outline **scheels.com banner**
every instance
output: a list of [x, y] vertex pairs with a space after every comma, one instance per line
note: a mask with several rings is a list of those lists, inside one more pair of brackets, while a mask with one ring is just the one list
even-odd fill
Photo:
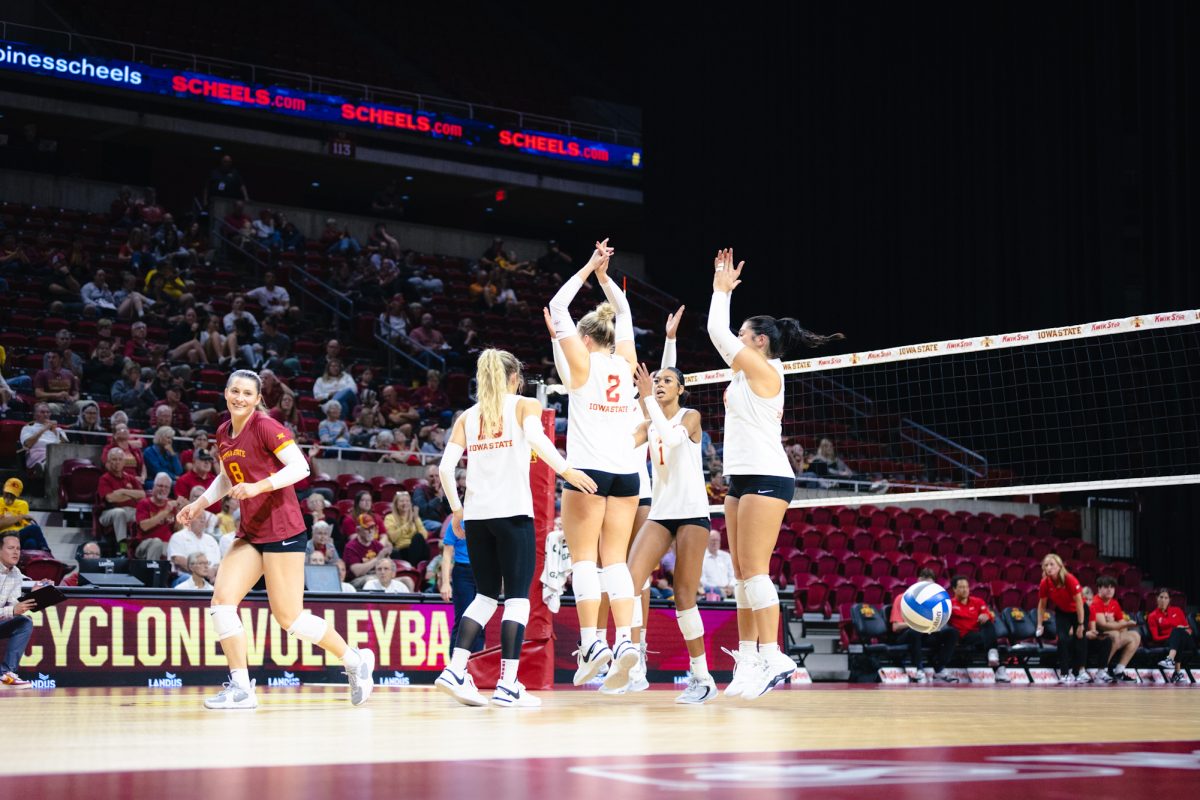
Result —
[[615, 169], [638, 170], [643, 166], [641, 149], [533, 130], [506, 128], [485, 122], [402, 107], [360, 102], [352, 99], [282, 87], [253, 84], [208, 75], [95, 56], [49, 52], [20, 43], [0, 40], [0, 70], [29, 74], [190, 101], [218, 104], [258, 113], [268, 113], [345, 126], [385, 129], [423, 138], [500, 151], [516, 151], [533, 156]]

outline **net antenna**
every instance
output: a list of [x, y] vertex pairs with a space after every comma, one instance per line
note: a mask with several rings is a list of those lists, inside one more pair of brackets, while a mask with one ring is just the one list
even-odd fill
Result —
[[[784, 444], [801, 448], [794, 507], [905, 503], [997, 497], [1022, 497], [1047, 493], [1200, 483], [1200, 310], [1152, 314], [1038, 330], [981, 336], [785, 362]], [[688, 405], [700, 410], [719, 462], [728, 369], [687, 374]], [[833, 444], [833, 459], [816, 457], [823, 439]]]

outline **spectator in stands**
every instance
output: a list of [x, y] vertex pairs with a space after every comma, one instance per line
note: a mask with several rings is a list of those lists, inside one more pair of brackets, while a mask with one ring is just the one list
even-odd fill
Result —
[[213, 587], [208, 578], [211, 569], [209, 557], [203, 552], [196, 551], [187, 556], [185, 561], [187, 574], [185, 579], [174, 585], [176, 590], [212, 591]]
[[802, 444], [795, 442], [785, 448], [793, 473], [798, 478], [804, 473], [808, 471], [808, 461]]
[[56, 353], [60, 356], [61, 368], [69, 371], [78, 378], [83, 375], [84, 359], [72, 349], [73, 337], [69, 329], [61, 329], [56, 332], [54, 348], [43, 355], [42, 370], [51, 370], [51, 356]]
[[173, 308], [182, 307], [185, 296], [193, 287], [179, 275], [177, 268], [172, 261], [167, 260], [162, 262], [145, 274], [143, 291], [157, 302]]
[[84, 314], [109, 317], [117, 315], [127, 319], [133, 312], [134, 301], [127, 297], [123, 305], [118, 307], [114, 293], [107, 281], [107, 271], [100, 269], [94, 273], [91, 281], [84, 284], [81, 289], [81, 298], [84, 304]]
[[[302, 437], [303, 424], [301, 415], [294, 394], [287, 393], [280, 395], [278, 402], [269, 412], [271, 417], [285, 426], [292, 432], [293, 436]], [[335, 403], [338, 407], [340, 412], [340, 405]]]
[[1147, 627], [1152, 647], [1168, 647], [1168, 654], [1157, 666], [1171, 673], [1170, 680], [1178, 684], [1186, 683], [1188, 679], [1185, 673], [1186, 665], [1190, 657], [1196, 653], [1196, 643], [1183, 610], [1177, 606], [1171, 606], [1170, 590], [1161, 587], [1156, 594], [1156, 607], [1146, 618]]
[[373, 498], [369, 490], [360, 490], [355, 495], [353, 509], [342, 519], [342, 533], [348, 538], [354, 535], [356, 528], [365, 525], [369, 525], [377, 531], [383, 531], [383, 519], [373, 511]]
[[[188, 557], [194, 553], [199, 552], [208, 557], [209, 566], [216, 570], [221, 560], [218, 540], [207, 532], [213, 515], [207, 512], [196, 515], [187, 526], [182, 527], [171, 536], [167, 548], [167, 555], [177, 575], [188, 575], [191, 571]], [[181, 495], [182, 499], [188, 495]]]
[[[945, 635], [946, 628], [931, 636], [921, 634], [908, 626], [904, 619], [901, 605], [904, 592], [897, 590], [893, 600], [889, 620], [891, 631], [895, 642], [908, 648], [905, 664], [915, 666], [915, 673], [910, 676], [910, 682], [923, 683], [927, 681], [924, 662], [923, 645], [931, 644], [934, 657], [935, 670], [942, 672], [953, 682], [957, 680], [944, 672], [944, 665], [948, 662], [953, 650], [953, 639]], [[937, 577], [932, 569], [924, 567], [918, 571], [917, 582], [932, 581]]]
[[496, 289], [495, 298], [495, 305], [502, 309], [506, 315], [512, 315], [513, 313], [528, 314], [528, 304], [520, 301], [511, 285], [509, 278], [506, 274], [500, 274], [495, 282]]
[[217, 456], [216, 442], [211, 441], [207, 432], [203, 430], [197, 430], [193, 436], [192, 446], [179, 453], [180, 461], [186, 472], [194, 468], [194, 462], [199, 453], [206, 452], [214, 463]]
[[821, 439], [816, 453], [812, 456], [809, 466], [809, 471], [821, 477], [851, 477], [854, 471], [838, 457], [831, 439]]
[[1089, 641], [1096, 640], [1105, 642], [1109, 648], [1105, 656], [1106, 669], [1096, 673], [1096, 680], [1104, 683], [1117, 682], [1137, 682], [1136, 676], [1126, 670], [1127, 665], [1136, 653], [1141, 643], [1136, 621], [1128, 617], [1114, 597], [1117, 583], [1110, 575], [1100, 575], [1097, 580], [1097, 594], [1089, 603], [1091, 621], [1086, 636]]
[[15, 688], [29, 688], [30, 684], [18, 676], [16, 671], [33, 632], [33, 623], [27, 614], [36, 608], [36, 602], [32, 600], [18, 601], [25, 578], [18, 568], [21, 555], [20, 537], [14, 532], [2, 532], [0, 536], [0, 636], [7, 637], [3, 659], [0, 663], [0, 686]]
[[240, 319], [244, 319], [248, 321], [251, 327], [252, 331], [256, 332], [259, 328], [258, 322], [252, 314], [245, 310], [245, 297], [241, 295], [235, 295], [232, 300], [231, 311], [224, 316], [223, 321], [223, 326], [227, 335], [236, 332], [236, 321]]
[[111, 449], [120, 449], [124, 461], [124, 470], [140, 480], [145, 480], [144, 458], [142, 452], [142, 440], [132, 435], [127, 423], [117, 417], [125, 412], [118, 411], [114, 413], [111, 419], [113, 433], [111, 441], [105, 446], [100, 459], [106, 460]]
[[113, 352], [112, 341], [105, 339], [99, 339], [83, 369], [82, 388], [85, 393], [94, 397], [110, 398], [113, 386], [121, 378], [123, 363]]
[[9, 232], [5, 234], [0, 242], [0, 271], [18, 274], [27, 274], [31, 265], [31, 260], [27, 251], [18, 241], [14, 233]]
[[[443, 334], [433, 326], [433, 318], [431, 314], [425, 313], [420, 316], [421, 324], [410, 332], [409, 337], [415, 344], [436, 354], [448, 349]], [[433, 360], [428, 354], [423, 353], [418, 355], [418, 359], [427, 362]]]
[[342, 593], [354, 593], [358, 591], [352, 584], [346, 581], [347, 575], [347, 565], [344, 559], [338, 558], [332, 563], [337, 567]]
[[721, 549], [721, 535], [719, 531], [713, 530], [709, 533], [708, 546], [704, 554], [699, 592], [700, 595], [717, 594], [724, 600], [733, 596], [735, 577], [730, 552]]
[[[300, 370], [300, 361], [291, 356], [291, 338], [280, 331], [276, 319], [271, 316], [263, 320], [259, 334], [255, 338], [252, 346], [259, 365], [271, 371], [280, 370], [293, 375], [298, 374]], [[260, 377], [264, 370], [260, 369]]]
[[146, 323], [139, 320], [131, 325], [130, 339], [125, 345], [124, 354], [125, 358], [134, 360], [140, 365], [147, 365], [153, 361], [160, 360], [158, 354], [165, 349], [165, 345], [152, 342], [148, 339], [148, 327]]
[[9, 404], [18, 405], [20, 401], [14, 390], [0, 373], [0, 418], [6, 417], [9, 410]]
[[473, 304], [480, 310], [486, 311], [494, 305], [496, 300], [496, 286], [490, 280], [488, 271], [484, 269], [479, 269], [474, 272], [474, 278], [468, 289], [468, 295]]
[[1062, 683], [1067, 684], [1091, 682], [1091, 677], [1083, 670], [1087, 647], [1083, 640], [1087, 627], [1089, 610], [1083, 602], [1081, 585], [1075, 577], [1068, 572], [1060, 556], [1051, 552], [1042, 559], [1043, 577], [1039, 585], [1036, 634], [1040, 639], [1043, 633], [1046, 609], [1049, 604], [1054, 614], [1058, 641], [1059, 676]]
[[200, 340], [202, 330], [199, 318], [195, 308], [187, 308], [169, 329], [167, 333], [168, 348], [167, 353], [167, 358], [172, 361], [181, 361], [185, 360], [195, 363], [207, 364], [208, 359]]
[[145, 483], [146, 490], [153, 489], [161, 477], [166, 476], [172, 484], [183, 474], [183, 467], [173, 447], [174, 429], [167, 425], [157, 427], [153, 439], [153, 444], [146, 448], [143, 455], [147, 471], [155, 477]]
[[491, 245], [484, 251], [479, 260], [480, 263], [490, 270], [498, 265], [498, 261], [504, 254], [504, 240], [500, 237], [495, 237]]
[[[97, 560], [102, 558], [102, 553], [99, 543], [94, 541], [87, 541], [80, 547], [79, 556], [80, 561], [85, 560]], [[75, 569], [58, 584], [61, 586], [78, 586], [80, 574], [79, 569], [81, 565], [77, 564]]]
[[350, 418], [353, 409], [357, 401], [357, 385], [354, 379], [348, 374], [344, 372], [342, 362], [338, 359], [332, 358], [327, 361], [323, 374], [313, 383], [313, 395], [316, 400], [323, 403], [329, 400], [333, 400], [341, 404], [342, 418]]
[[548, 276], [553, 284], [561, 283], [561, 273], [565, 270], [569, 272], [572, 264], [571, 256], [562, 250], [554, 239], [547, 242], [547, 250], [536, 262], [537, 271], [544, 276]]
[[34, 420], [21, 428], [18, 438], [21, 446], [26, 451], [25, 464], [30, 473], [39, 476], [43, 474], [47, 455], [47, 445], [65, 443], [68, 439], [66, 432], [59, 427], [58, 423], [51, 415], [50, 405], [39, 401], [34, 408]]
[[268, 252], [278, 250], [281, 245], [281, 236], [276, 227], [274, 215], [270, 209], [264, 208], [259, 210], [259, 217], [252, 222], [252, 228], [255, 242], [259, 247]]
[[49, 551], [50, 549], [42, 530], [31, 515], [27, 501], [20, 499], [25, 485], [20, 479], [14, 477], [8, 479], [3, 486], [3, 493], [0, 497], [0, 533], [15, 532], [19, 535], [21, 549]]
[[323, 447], [344, 448], [350, 446], [349, 435], [349, 429], [345, 421], [341, 419], [342, 406], [337, 400], [329, 400], [323, 406], [326, 416], [318, 425], [318, 440]]
[[[238, 502], [233, 498], [226, 496], [221, 502], [221, 509], [217, 516], [217, 526], [223, 545], [226, 535], [233, 536], [236, 532], [240, 517], [240, 507]], [[223, 547], [221, 554], [223, 558], [228, 551]]]
[[367, 448], [371, 446], [371, 442], [380, 429], [375, 409], [372, 405], [360, 408], [358, 414], [348, 432], [350, 446], [355, 447]]
[[114, 383], [111, 390], [112, 402], [133, 417], [144, 417], [146, 413], [155, 403], [157, 399], [148, 383], [144, 382], [141, 376], [141, 370], [135, 361], [127, 360], [122, 372], [122, 378]]
[[459, 321], [456, 328], [450, 335], [447, 340], [452, 351], [460, 356], [465, 357], [478, 353], [482, 348], [479, 337], [479, 333], [470, 317], [465, 317]]
[[408, 345], [407, 330], [407, 317], [404, 311], [404, 299], [402, 295], [394, 295], [388, 302], [386, 309], [379, 315], [379, 329], [381, 334], [393, 344], [406, 349]]
[[205, 323], [205, 328], [200, 335], [200, 340], [207, 361], [225, 367], [237, 356], [236, 347], [232, 346], [236, 342], [236, 338], [229, 340], [224, 331], [222, 318], [214, 314], [208, 317]]
[[376, 222], [368, 239], [368, 248], [376, 251], [386, 257], [399, 261], [403, 255], [401, 246], [397, 239], [389, 233], [385, 222]]
[[126, 241], [120, 247], [117, 258], [124, 270], [136, 275], [144, 275], [155, 268], [155, 259], [145, 235], [144, 229], [140, 227], [133, 227], [130, 231]]
[[439, 370], [429, 369], [426, 374], [426, 384], [412, 392], [413, 401], [420, 411], [423, 419], [437, 418], [442, 411], [450, 407], [450, 400], [444, 391], [439, 387], [442, 376]]
[[728, 485], [722, 473], [722, 466], [720, 462], [715, 462], [710, 468], [709, 482], [706, 486], [707, 493], [711, 504], [722, 504], [728, 492]]
[[373, 369], [368, 366], [362, 370], [356, 382], [357, 405], [361, 407], [368, 407], [377, 409], [378, 403], [378, 391]]
[[48, 366], [37, 372], [33, 382], [35, 396], [38, 401], [49, 404], [53, 414], [77, 414], [80, 392], [78, 375], [64, 366], [62, 355], [57, 351], [50, 351], [46, 357]]
[[[333, 525], [324, 519], [319, 519], [312, 524], [312, 535], [307, 547], [307, 552], [311, 554], [319, 554], [329, 563], [336, 561], [339, 557], [338, 551], [333, 540]], [[315, 497], [323, 499], [320, 495], [313, 495], [309, 498]]]
[[389, 539], [393, 546], [395, 555], [412, 564], [417, 564], [429, 558], [429, 550], [426, 538], [426, 528], [417, 509], [412, 502], [411, 495], [406, 491], [397, 491], [392, 500], [391, 509], [384, 519], [384, 528]]
[[343, 555], [350, 573], [354, 578], [352, 582], [361, 587], [372, 574], [380, 559], [388, 558], [392, 551], [392, 545], [376, 526], [372, 514], [362, 514], [357, 520], [353, 520], [355, 525], [354, 536], [347, 541], [343, 551]]
[[104, 457], [105, 473], [100, 477], [97, 488], [97, 498], [104, 505], [99, 517], [100, 524], [113, 527], [117, 543], [125, 541], [128, 537], [130, 525], [135, 521], [137, 503], [146, 497], [141, 480], [126, 470], [126, 452], [117, 447], [110, 446]]
[[[197, 486], [205, 491], [215, 479], [213, 456], [207, 450], [199, 450], [191, 464], [192, 469], [187, 469], [177, 480], [175, 484], [175, 494], [181, 498], [189, 498], [192, 491]], [[213, 505], [208, 510], [214, 514], [218, 509]]]
[[1011, 682], [1006, 667], [1000, 664], [996, 647], [995, 614], [982, 599], [970, 595], [970, 582], [965, 576], [957, 575], [951, 579], [951, 615], [946, 630], [953, 644], [946, 644], [951, 657], [956, 646], [979, 647], [985, 650], [989, 666], [996, 669], [995, 675], [998, 682]]
[[376, 564], [374, 576], [363, 584], [362, 590], [390, 593], [410, 593], [416, 591], [409, 578], [396, 578], [397, 566], [391, 558], [380, 558]]
[[203, 193], [203, 203], [207, 208], [211, 198], [239, 198], [244, 202], [249, 202], [248, 189], [240, 173], [234, 166], [232, 157], [228, 155], [223, 155], [218, 165], [210, 174]]
[[326, 222], [320, 241], [327, 255], [357, 255], [361, 250], [361, 245], [350, 233], [347, 227], [343, 226], [339, 227], [336, 219], [330, 217]]
[[181, 238], [181, 245], [187, 252], [193, 267], [201, 263], [207, 266], [211, 263], [212, 251], [209, 238], [202, 229], [200, 222], [192, 222]]
[[107, 433], [104, 428], [100, 416], [100, 410], [98, 404], [90, 399], [80, 402], [80, 409], [75, 424], [68, 433], [70, 440], [80, 444], [98, 444], [105, 440]]
[[416, 440], [419, 445], [419, 452], [432, 455], [440, 455], [444, 450], [445, 434], [445, 430], [436, 424], [430, 424], [422, 427], [417, 435]]
[[322, 373], [326, 372], [329, 361], [334, 360], [344, 363], [346, 354], [339, 340], [335, 339], [331, 339], [326, 342], [324, 351], [320, 357], [315, 361], [315, 369], [317, 373]]
[[425, 480], [415, 488], [412, 494], [412, 503], [416, 506], [427, 531], [436, 531], [440, 529], [443, 520], [450, 515], [451, 511], [448, 501], [443, 494], [439, 472], [436, 465], [427, 466]]
[[300, 309], [293, 309], [290, 303], [290, 296], [287, 290], [276, 283], [276, 274], [272, 271], [267, 271], [263, 277], [263, 285], [249, 291], [245, 296], [257, 302], [263, 309], [264, 317], [282, 317], [292, 311], [298, 314]]
[[380, 394], [379, 410], [386, 424], [392, 426], [415, 423], [420, 420], [420, 413], [408, 403], [398, 399], [398, 394], [395, 386], [389, 384], [383, 387]]
[[436, 294], [444, 293], [444, 282], [429, 272], [426, 265], [417, 263], [412, 265], [411, 274], [407, 281], [408, 287], [423, 300], [427, 302]]
[[118, 317], [122, 319], [136, 318], [140, 320], [155, 304], [153, 300], [141, 293], [139, 289], [137, 276], [131, 272], [121, 272], [121, 286], [113, 292], [114, 301], [118, 308]]
[[162, 559], [168, 542], [173, 534], [172, 524], [176, 513], [187, 501], [182, 498], [171, 500], [172, 477], [164, 472], [157, 474], [153, 481], [150, 495], [137, 502], [135, 510], [135, 519], [140, 530], [139, 541], [134, 555], [139, 559], [154, 560]]

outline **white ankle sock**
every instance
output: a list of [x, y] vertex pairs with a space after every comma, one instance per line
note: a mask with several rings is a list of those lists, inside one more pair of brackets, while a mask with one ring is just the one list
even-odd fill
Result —
[[250, 682], [248, 669], [234, 669], [230, 671], [232, 683], [244, 688], [249, 689], [250, 687]]
[[362, 664], [362, 657], [358, 650], [354, 648], [348, 648], [341, 659], [346, 667], [351, 670], [356, 669]]
[[759, 643], [759, 655], [765, 658], [778, 654], [780, 651], [778, 643], [769, 643], [765, 644]]
[[702, 655], [690, 658], [690, 668], [693, 675], [703, 679], [712, 679], [708, 669], [706, 655]]
[[450, 665], [450, 669], [457, 674], [461, 674], [465, 669], [470, 655], [470, 651], [464, 648], [456, 648], [453, 649]]
[[580, 632], [582, 645], [585, 649], [591, 645], [598, 637], [597, 628], [593, 627], [581, 627]]
[[499, 683], [507, 687], [512, 687], [517, 682], [517, 678], [519, 659], [502, 659]]
[[745, 655], [758, 655], [758, 644], [754, 641], [739, 641], [739, 653]]
[[631, 626], [616, 626], [616, 642], [618, 643], [624, 641], [631, 641]]
[[1111, 671], [1115, 675], [1119, 675], [1125, 672], [1125, 666], [1121, 664], [1117, 664], [1117, 665], [1113, 667]]

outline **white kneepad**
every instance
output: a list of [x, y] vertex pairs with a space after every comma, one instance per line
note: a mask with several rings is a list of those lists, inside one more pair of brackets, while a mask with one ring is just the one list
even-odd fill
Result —
[[229, 605], [214, 605], [208, 609], [218, 641], [242, 633], [244, 629], [237, 610], [237, 606]]
[[479, 624], [481, 628], [486, 626], [498, 607], [498, 602], [496, 599], [479, 594], [478, 593], [468, 606], [464, 613], [464, 617], [471, 619]]
[[745, 591], [750, 608], [757, 611], [775, 605], [779, 605], [779, 597], [775, 585], [767, 574], [759, 574], [745, 580]]
[[306, 610], [301, 613], [287, 630], [289, 635], [301, 640], [313, 643], [319, 643], [323, 638], [327, 630], [328, 624], [323, 617], [317, 617]]
[[678, 626], [685, 641], [690, 641], [704, 636], [704, 628], [702, 619], [698, 608], [694, 606], [691, 608], [676, 612]]
[[573, 563], [572, 568], [573, 575], [572, 580], [576, 601], [600, 600], [601, 592], [600, 576], [594, 561], [582, 561]]
[[608, 566], [600, 570], [600, 581], [603, 591], [607, 592], [612, 601], [627, 599], [634, 597], [634, 588], [631, 574], [626, 563], [622, 562]]
[[528, 599], [524, 598], [508, 598], [504, 604], [504, 611], [502, 617], [502, 622], [514, 622], [523, 626], [527, 625], [530, 611], [530, 604]]
[[744, 580], [734, 580], [734, 595], [737, 608], [750, 608], [750, 602], [746, 590]]

